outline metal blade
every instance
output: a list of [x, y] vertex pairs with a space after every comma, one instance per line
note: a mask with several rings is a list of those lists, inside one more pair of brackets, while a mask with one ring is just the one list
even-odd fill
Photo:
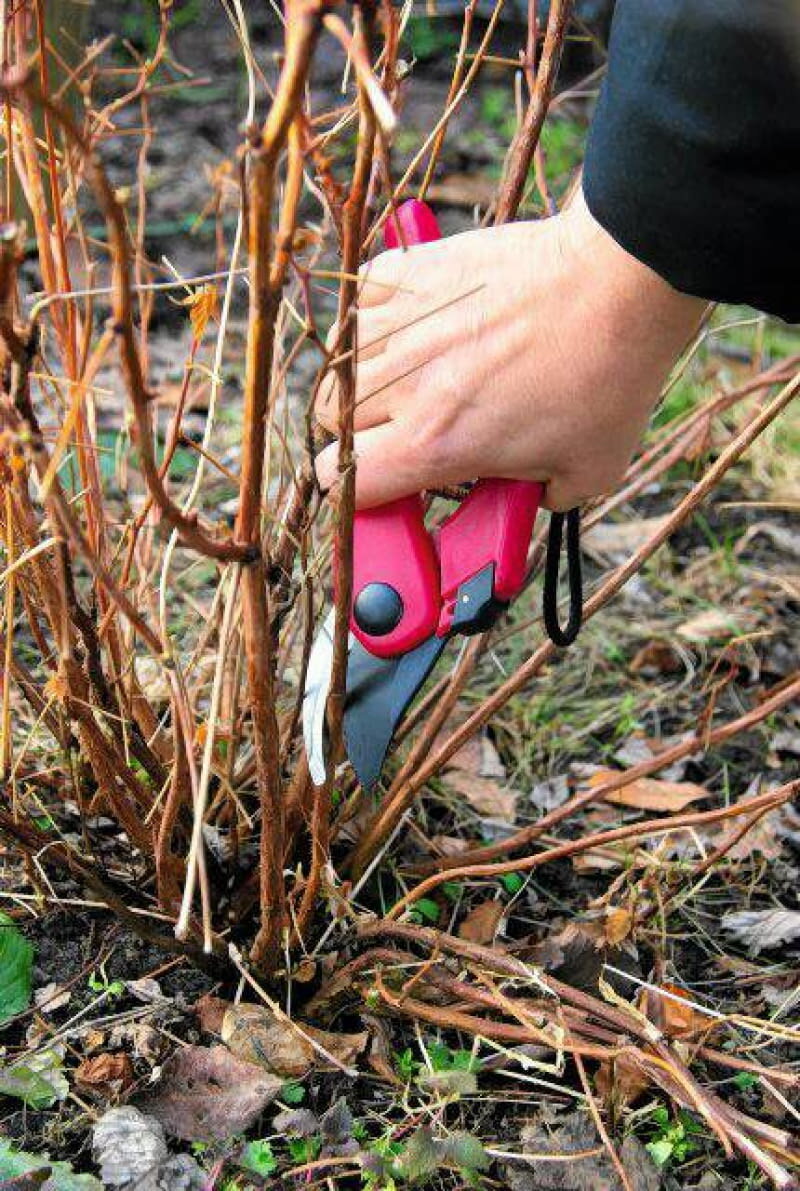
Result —
[[395, 729], [405, 710], [423, 684], [439, 657], [447, 640], [434, 635], [412, 651], [392, 659], [379, 659], [370, 654], [357, 640], [353, 639], [349, 655], [344, 723], [345, 740], [349, 759], [362, 785], [369, 790], [377, 781]]
[[302, 710], [303, 734], [311, 779], [316, 786], [322, 786], [326, 779], [326, 724], [325, 720], [326, 706], [331, 677], [333, 657], [333, 640], [335, 620], [335, 609], [331, 609], [319, 631], [311, 651], [307, 671]]

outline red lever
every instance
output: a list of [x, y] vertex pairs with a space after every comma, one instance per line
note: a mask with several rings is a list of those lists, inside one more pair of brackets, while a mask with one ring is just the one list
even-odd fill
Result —
[[[459, 599], [470, 600], [470, 595], [458, 590], [492, 564], [492, 595], [495, 602], [504, 603], [514, 598], [522, 588], [528, 547], [544, 487], [538, 483], [488, 478], [479, 482], [450, 518], [431, 536], [425, 528], [422, 498], [416, 495], [357, 513], [354, 520], [353, 602], [351, 612], [351, 631], [371, 654], [385, 659], [409, 651], [433, 635], [445, 636], [451, 630]], [[435, 215], [425, 204], [413, 199], [402, 205], [388, 220], [383, 237], [387, 248], [420, 243], [441, 237]]]
[[[356, 513], [353, 530], [353, 604], [351, 614], [351, 630], [369, 652], [379, 657], [390, 657], [409, 651], [436, 632], [440, 613], [439, 568], [434, 544], [424, 525], [424, 510], [421, 497], [417, 495]], [[384, 244], [390, 249], [435, 240], [441, 235], [435, 215], [426, 204], [412, 199], [402, 204], [390, 217], [384, 229]], [[374, 632], [376, 624], [384, 631]]]

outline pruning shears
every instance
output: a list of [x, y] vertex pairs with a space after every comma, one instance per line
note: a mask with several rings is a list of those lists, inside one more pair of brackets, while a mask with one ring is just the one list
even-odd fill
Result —
[[[424, 499], [419, 493], [355, 514], [353, 529], [353, 576], [344, 721], [346, 753], [363, 787], [370, 788], [377, 782], [396, 726], [435, 665], [449, 639], [458, 634], [469, 635], [487, 630], [524, 587], [528, 549], [544, 489], [538, 482], [503, 479], [480, 479], [453, 513], [433, 530], [426, 528]], [[312, 781], [319, 786], [326, 780], [326, 705], [333, 659], [334, 609], [330, 611], [317, 635], [309, 659], [303, 705], [304, 739]], [[383, 236], [388, 248], [431, 241], [441, 237], [434, 213], [423, 202], [408, 200], [395, 213]]]

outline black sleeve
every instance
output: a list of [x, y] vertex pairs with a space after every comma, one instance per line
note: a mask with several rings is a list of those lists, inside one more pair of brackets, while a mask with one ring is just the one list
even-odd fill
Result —
[[585, 197], [592, 214], [621, 245], [681, 291], [714, 300], [748, 304], [791, 321], [800, 321], [800, 0], [617, 0], [610, 38], [608, 70], [589, 137], [584, 176]]

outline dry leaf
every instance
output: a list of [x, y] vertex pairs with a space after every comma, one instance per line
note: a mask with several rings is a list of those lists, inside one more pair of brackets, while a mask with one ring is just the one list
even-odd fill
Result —
[[723, 608], [711, 608], [696, 615], [678, 627], [676, 631], [681, 638], [691, 643], [700, 644], [715, 640], [726, 639], [740, 634], [744, 629], [743, 618]]
[[223, 1045], [210, 1047], [190, 1046], [179, 1048], [163, 1066], [160, 1080], [154, 1091], [140, 1102], [142, 1109], [161, 1123], [169, 1134], [188, 1141], [222, 1140], [244, 1131], [279, 1094], [284, 1081], [257, 1065], [239, 1059]]
[[100, 1167], [100, 1174], [104, 1186], [115, 1188], [153, 1187], [152, 1174], [167, 1158], [168, 1152], [163, 1129], [160, 1123], [131, 1106], [111, 1108], [97, 1121], [92, 1132], [92, 1147], [95, 1160]]
[[569, 781], [566, 775], [560, 775], [535, 784], [530, 793], [530, 799], [533, 805], [544, 813], [548, 812], [562, 805], [569, 796]]
[[651, 990], [643, 989], [642, 1006], [648, 1018], [668, 1037], [683, 1037], [700, 1033], [708, 1033], [717, 1023], [711, 1017], [698, 1011], [689, 1001], [689, 996], [686, 990], [676, 985], [666, 982], [658, 986], [669, 996], [663, 996]]
[[[533, 948], [532, 957], [533, 961], [562, 981], [577, 989], [596, 994], [605, 963], [609, 963], [614, 967], [638, 976], [639, 972], [636, 950], [632, 943], [611, 943], [607, 934], [608, 926], [607, 921], [599, 920], [570, 923], [560, 931], [551, 935]], [[625, 979], [612, 973], [606, 973], [604, 978], [615, 986]]]
[[468, 850], [470, 846], [470, 841], [460, 836], [438, 835], [434, 835], [431, 839], [431, 843], [439, 856], [446, 857], [456, 856]]
[[641, 647], [629, 664], [630, 673], [659, 674], [670, 674], [682, 672], [684, 666], [679, 654], [668, 641], [661, 639], [654, 639]]
[[68, 1004], [72, 995], [69, 989], [55, 982], [52, 982], [34, 991], [34, 1002], [39, 1011], [47, 1015], [52, 1013]]
[[[604, 800], [610, 803], [648, 811], [677, 812], [696, 801], [709, 796], [705, 788], [694, 783], [669, 781], [648, 777], [641, 777], [604, 796]], [[621, 775], [616, 770], [607, 770], [594, 774], [585, 784], [590, 788], [596, 788]]]
[[191, 291], [187, 297], [181, 300], [179, 304], [188, 308], [194, 341], [199, 342], [202, 338], [209, 320], [217, 317], [218, 307], [218, 289], [213, 283], [205, 283]]
[[485, 733], [472, 738], [453, 755], [444, 773], [445, 783], [450, 790], [464, 799], [483, 817], [509, 823], [514, 821], [518, 795], [516, 791], [504, 787], [506, 772], [501, 759], [490, 737]]
[[[284, 1019], [278, 1017], [265, 1005], [239, 1005], [231, 1007], [225, 1014], [221, 1032], [223, 1040], [234, 1055], [285, 1078], [302, 1078], [313, 1068], [319, 1070], [335, 1070], [336, 1063], [351, 1068], [360, 1054], [365, 1050], [368, 1040], [368, 1033], [349, 1034], [328, 1032], [303, 1023], [296, 1030]], [[335, 1062], [326, 1059], [313, 1044], [330, 1054]]]
[[232, 1006], [232, 1002], [209, 994], [204, 994], [194, 1003], [193, 1010], [198, 1019], [202, 1032], [220, 1035], [225, 1014]]
[[633, 916], [628, 908], [607, 906], [604, 929], [607, 942], [612, 945], [620, 943], [630, 934], [633, 923]]
[[502, 902], [494, 900], [487, 900], [474, 907], [467, 915], [460, 925], [458, 931], [459, 937], [473, 943], [484, 945], [492, 943], [505, 909]]
[[446, 769], [458, 769], [476, 773], [481, 777], [505, 780], [506, 770], [494, 744], [489, 735], [485, 733], [473, 736], [455, 753], [447, 764]]
[[622, 845], [608, 845], [602, 849], [592, 849], [572, 856], [572, 865], [576, 872], [583, 873], [613, 872], [622, 868], [628, 854]]
[[[537, 1120], [522, 1127], [520, 1149], [534, 1159], [523, 1164], [516, 1161], [505, 1164], [503, 1185], [512, 1191], [616, 1191], [621, 1185], [619, 1177], [606, 1151], [599, 1142], [596, 1129], [590, 1115], [578, 1110], [556, 1116], [555, 1121], [548, 1121], [542, 1112]], [[619, 1147], [618, 1153], [630, 1187], [637, 1191], [657, 1191], [662, 1183], [661, 1175], [640, 1140], [629, 1134]], [[533, 1155], [545, 1155], [547, 1160], [536, 1160]]]
[[582, 536], [581, 545], [583, 551], [600, 563], [617, 563], [623, 561], [663, 527], [667, 519], [665, 515], [649, 518], [637, 519], [618, 523], [604, 522], [593, 527]]
[[757, 955], [763, 950], [771, 949], [792, 941], [800, 937], [800, 912], [783, 908], [761, 911], [743, 911], [726, 914], [722, 919], [722, 928], [738, 940], [747, 944], [750, 955]]
[[594, 1078], [597, 1091], [605, 1103], [617, 1116], [624, 1107], [635, 1104], [648, 1089], [651, 1082], [639, 1065], [623, 1054], [613, 1061], [601, 1061]]
[[133, 1067], [130, 1057], [124, 1053], [105, 1053], [85, 1059], [74, 1072], [74, 1081], [85, 1088], [93, 1088], [116, 1094], [131, 1086], [134, 1081]]

